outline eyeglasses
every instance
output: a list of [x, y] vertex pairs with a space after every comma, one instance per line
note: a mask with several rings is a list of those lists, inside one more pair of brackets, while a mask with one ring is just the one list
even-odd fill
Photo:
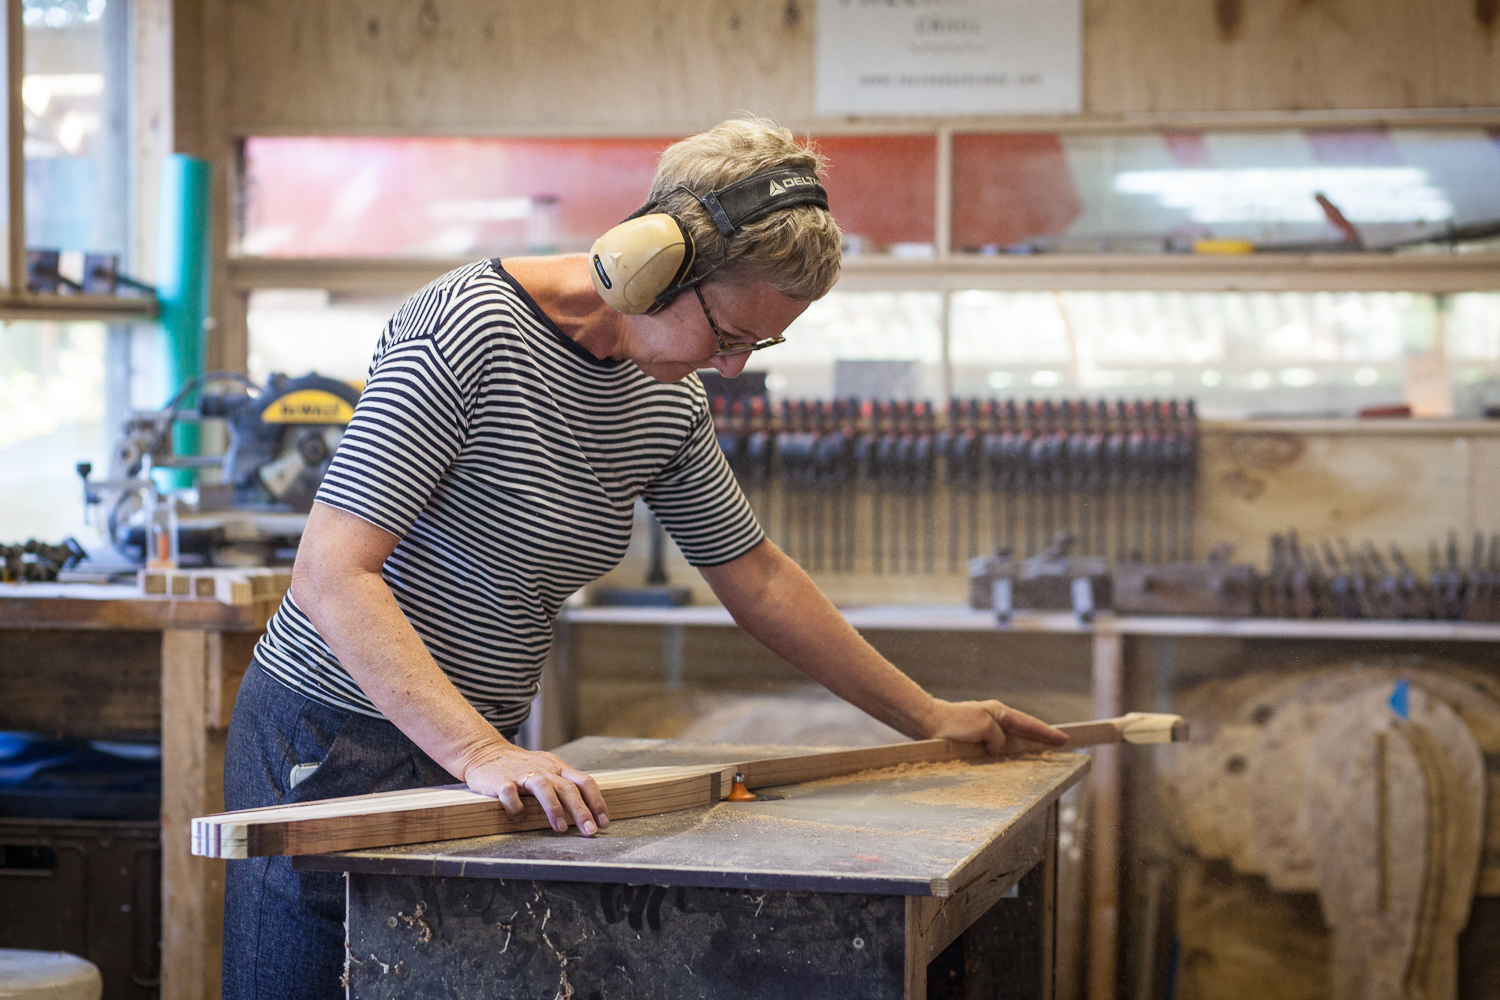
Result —
[[783, 343], [785, 338], [779, 335], [747, 342], [729, 342], [714, 320], [707, 306], [699, 285], [694, 284], [693, 289], [715, 338], [718, 348], [714, 356], [728, 356], [752, 352]]

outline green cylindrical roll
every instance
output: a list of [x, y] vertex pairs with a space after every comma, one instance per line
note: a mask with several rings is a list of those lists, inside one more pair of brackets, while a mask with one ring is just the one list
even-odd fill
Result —
[[[160, 306], [159, 320], [164, 336], [164, 368], [168, 399], [176, 395], [188, 381], [204, 372], [205, 352], [204, 324], [209, 298], [210, 166], [207, 161], [175, 153], [163, 161], [160, 188], [158, 234], [157, 293]], [[179, 424], [174, 430], [174, 448], [178, 454], [196, 454], [200, 432], [195, 424]], [[169, 487], [191, 486], [191, 472], [171, 472]], [[183, 405], [192, 406], [192, 396]]]

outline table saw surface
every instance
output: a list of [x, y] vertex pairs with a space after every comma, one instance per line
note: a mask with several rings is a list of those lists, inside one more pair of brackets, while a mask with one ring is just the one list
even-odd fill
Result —
[[[1090, 757], [1075, 752], [1048, 752], [977, 764], [954, 762], [903, 766], [803, 784], [761, 790], [761, 802], [732, 803], [619, 821], [594, 838], [543, 831], [299, 857], [296, 867], [381, 874], [509, 878], [927, 896], [948, 896], [995, 864], [995, 845], [1024, 828], [1085, 773]], [[685, 743], [588, 737], [555, 751], [572, 765], [588, 770], [773, 757], [830, 748]]]

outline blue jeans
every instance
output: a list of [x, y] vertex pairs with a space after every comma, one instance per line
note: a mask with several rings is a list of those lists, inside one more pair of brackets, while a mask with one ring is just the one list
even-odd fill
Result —
[[[324, 706], [285, 687], [252, 662], [239, 689], [227, 738], [224, 779], [226, 808], [232, 810], [451, 783], [456, 780], [389, 722]], [[294, 870], [286, 856], [227, 861], [224, 923], [223, 1000], [284, 1000], [341, 997], [345, 949], [345, 878], [335, 873]], [[299, 764], [317, 764], [318, 768], [293, 788], [290, 783], [291, 768]]]

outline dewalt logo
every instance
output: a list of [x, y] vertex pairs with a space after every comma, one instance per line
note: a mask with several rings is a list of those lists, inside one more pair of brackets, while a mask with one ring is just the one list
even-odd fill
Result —
[[305, 389], [290, 393], [273, 401], [261, 411], [261, 419], [267, 423], [306, 424], [347, 424], [353, 416], [353, 409], [345, 400], [328, 392]]

